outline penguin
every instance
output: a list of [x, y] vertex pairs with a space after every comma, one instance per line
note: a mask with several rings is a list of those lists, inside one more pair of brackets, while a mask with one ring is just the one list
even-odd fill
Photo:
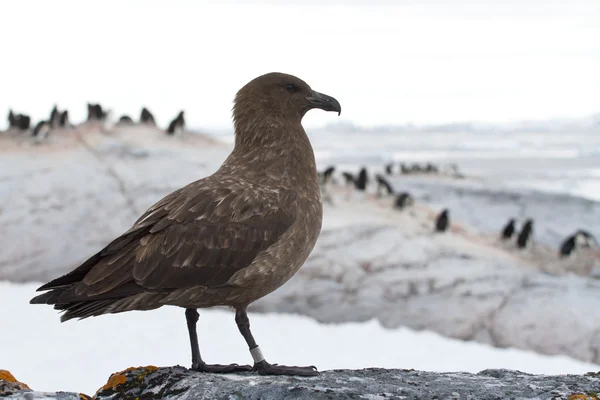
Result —
[[96, 120], [95, 109], [93, 104], [87, 103], [87, 121], [89, 121]]
[[409, 174], [411, 172], [409, 167], [406, 164], [402, 163], [401, 162], [400, 169], [402, 174]]
[[577, 233], [570, 236], [561, 244], [560, 251], [560, 256], [563, 257], [570, 256], [575, 249], [578, 237]]
[[54, 105], [51, 111], [49, 120], [48, 121], [53, 129], [57, 128], [59, 126], [60, 114], [58, 110], [56, 105]]
[[335, 170], [335, 166], [330, 166], [322, 172], [319, 172], [319, 176], [321, 181], [322, 186], [326, 184], [330, 181], [333, 174]]
[[348, 172], [343, 172], [342, 174], [345, 180], [345, 184], [348, 185], [355, 185], [355, 181], [356, 179], [353, 174], [352, 174]]
[[517, 238], [517, 244], [518, 248], [523, 249], [527, 247], [531, 242], [533, 234], [533, 225], [534, 221], [532, 219], [528, 219], [523, 226]]
[[132, 118], [127, 115], [124, 115], [119, 118], [118, 124], [123, 125], [133, 125], [134, 122], [133, 122]]
[[156, 126], [156, 123], [154, 117], [146, 107], [143, 107], [141, 112], [140, 119], [140, 123], [145, 124]]
[[448, 228], [450, 223], [449, 218], [449, 211], [448, 209], [444, 209], [438, 216], [436, 220], [435, 228], [436, 232], [443, 232], [447, 231]]
[[511, 239], [515, 232], [515, 224], [516, 222], [514, 218], [511, 218], [504, 227], [501, 234], [501, 239], [506, 240]]
[[181, 111], [177, 116], [176, 118], [171, 121], [167, 129], [166, 133], [169, 135], [179, 135], [182, 133], [185, 126], [184, 113], [184, 111]]
[[413, 163], [410, 168], [410, 171], [413, 173], [418, 173], [422, 172], [423, 169], [422, 168], [418, 163]]
[[59, 127], [63, 128], [67, 128], [70, 127], [68, 111], [66, 110], [64, 110], [61, 114], [60, 112], [59, 123]]
[[14, 128], [20, 130], [28, 130], [30, 127], [30, 117], [26, 115], [22, 114], [16, 114], [10, 109], [8, 116], [9, 129]]
[[9, 126], [7, 127], [12, 128], [17, 126], [17, 120], [15, 115], [12, 110], [13, 109], [9, 109], [9, 112], [7, 120], [8, 120]]
[[392, 175], [393, 173], [393, 163], [390, 163], [385, 165], [385, 173], [388, 175]]
[[393, 189], [389, 182], [382, 176], [378, 174], [377, 173], [376, 178], [378, 184], [377, 191], [378, 196], [382, 196], [386, 194], [389, 195], [393, 194]]
[[579, 230], [567, 238], [561, 245], [559, 253], [561, 257], [566, 257], [571, 255], [575, 251], [580, 248], [591, 247], [593, 242], [596, 242], [592, 235], [588, 232], [583, 230]]
[[16, 116], [16, 127], [21, 130], [27, 130], [30, 128], [31, 122], [31, 118], [26, 115], [20, 114]]
[[106, 119], [107, 115], [107, 113], [105, 112], [100, 104], [95, 104], [94, 107], [94, 113], [96, 117], [96, 119], [102, 121]]
[[405, 208], [414, 204], [414, 200], [411, 195], [407, 192], [402, 192], [397, 195], [395, 200], [394, 207], [397, 209], [401, 210]]
[[361, 191], [365, 191], [368, 183], [367, 169], [364, 166], [360, 171], [358, 177], [355, 181], [355, 186], [357, 190]]
[[106, 116], [106, 114], [103, 110], [100, 104], [87, 103], [88, 112], [88, 116], [87, 120], [90, 121], [98, 120], [99, 121], [104, 120]]
[[35, 137], [36, 141], [36, 142], [40, 142], [48, 137], [48, 135], [51, 129], [51, 124], [47, 121], [43, 120], [37, 123], [33, 131], [33, 137]]

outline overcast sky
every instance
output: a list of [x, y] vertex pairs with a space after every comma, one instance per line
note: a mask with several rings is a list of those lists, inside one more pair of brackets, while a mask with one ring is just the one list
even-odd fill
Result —
[[[230, 112], [235, 91], [255, 76], [272, 71], [291, 73], [307, 81], [315, 89], [338, 98], [343, 108], [342, 119], [365, 125], [462, 121], [503, 121], [585, 115], [600, 111], [600, 0], [584, 1], [419, 1], [343, 1], [233, 2], [124, 0], [82, 1], [20, 0], [0, 3], [0, 39], [2, 51], [0, 110], [4, 116], [10, 106], [17, 111], [31, 113], [36, 120], [45, 116], [55, 102], [61, 107], [67, 107], [76, 119], [85, 117], [85, 101], [98, 101], [113, 108], [117, 115], [127, 113], [137, 118], [142, 105], [147, 105], [162, 125], [184, 108], [190, 126], [222, 129], [230, 126]], [[333, 114], [315, 111], [305, 118], [305, 125], [312, 126], [338, 120]]]

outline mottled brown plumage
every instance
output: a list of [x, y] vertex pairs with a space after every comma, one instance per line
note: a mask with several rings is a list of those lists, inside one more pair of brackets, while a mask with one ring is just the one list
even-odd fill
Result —
[[[195, 368], [208, 371], [196, 364], [205, 365], [194, 349], [196, 309], [220, 305], [231, 306], [237, 310], [236, 320], [251, 349], [258, 348], [250, 334], [245, 309], [249, 304], [276, 289], [293, 276], [307, 258], [316, 241], [321, 227], [322, 209], [314, 154], [308, 138], [300, 122], [307, 111], [314, 108], [340, 112], [341, 108], [335, 99], [314, 91], [304, 82], [290, 75], [272, 73], [256, 78], [241, 89], [235, 99], [233, 113], [236, 138], [234, 150], [219, 169], [212, 175], [194, 182], [168, 195], [153, 206], [126, 232], [73, 271], [44, 285], [37, 290], [48, 291], [32, 299], [31, 303], [53, 304], [56, 309], [63, 310], [62, 320], [135, 310], [151, 310], [168, 304], [186, 308]], [[308, 370], [292, 370], [278, 369], [265, 362], [262, 368], [255, 356], [255, 367], [262, 373], [289, 373], [310, 374]]]

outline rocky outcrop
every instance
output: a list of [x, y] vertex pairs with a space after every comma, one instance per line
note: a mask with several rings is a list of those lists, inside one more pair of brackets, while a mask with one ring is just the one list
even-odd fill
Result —
[[18, 381], [8, 370], [0, 370], [0, 398], [13, 399], [22, 399], [29, 400], [40, 399], [50, 400], [48, 399], [67, 400], [92, 400], [89, 396], [80, 393], [64, 392], [49, 393], [47, 392], [36, 392], [30, 389], [28, 385]]
[[[271, 376], [259, 376], [254, 373], [227, 375], [197, 373], [178, 366], [165, 368], [149, 367], [132, 368], [112, 375], [106, 384], [95, 394], [94, 399], [114, 400], [155, 399], [224, 399], [246, 399], [279, 400], [283, 399], [308, 400], [362, 399], [377, 400], [393, 399], [414, 400], [428, 399], [453, 400], [463, 399], [478, 400], [504, 400], [508, 399], [549, 400], [597, 400], [600, 389], [600, 381], [597, 374], [552, 376], [531, 375], [516, 371], [502, 370], [485, 370], [477, 374], [461, 373], [438, 373], [409, 370], [390, 370], [374, 368], [359, 370], [335, 370], [322, 372], [319, 376], [310, 378]], [[22, 392], [13, 393], [7, 398], [18, 399], [43, 398], [37, 392]], [[48, 398], [65, 399], [78, 398], [71, 393], [60, 393], [55, 395], [47, 394]]]
[[431, 330], [453, 338], [478, 341], [496, 346], [529, 349], [545, 354], [564, 354], [589, 362], [600, 363], [600, 336], [597, 323], [600, 318], [600, 281], [576, 276], [552, 276], [504, 252], [456, 233], [437, 235], [416, 226], [404, 230], [397, 227], [411, 223], [409, 217], [385, 216], [389, 224], [367, 225], [363, 224], [334, 228], [323, 232], [310, 258], [293, 279], [279, 289], [251, 306], [253, 311], [297, 313], [310, 316], [321, 322], [331, 323], [377, 319], [387, 328], [408, 327], [418, 330]]

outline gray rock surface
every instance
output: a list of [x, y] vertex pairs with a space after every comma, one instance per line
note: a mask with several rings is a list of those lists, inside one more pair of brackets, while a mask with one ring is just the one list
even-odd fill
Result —
[[417, 222], [423, 220], [419, 216], [382, 214], [383, 221], [372, 219], [373, 225], [363, 223], [330, 228], [322, 233], [313, 252], [305, 264], [288, 283], [251, 306], [252, 311], [295, 313], [306, 315], [324, 323], [359, 322], [376, 318], [386, 328], [405, 326], [418, 330], [431, 330], [453, 338], [478, 341], [496, 346], [529, 349], [545, 354], [563, 354], [589, 362], [600, 363], [600, 333], [597, 322], [600, 318], [600, 281], [575, 275], [553, 276], [518, 258], [515, 251], [503, 251], [459, 232], [433, 236], [429, 227], [421, 228]]
[[[22, 399], [27, 400], [44, 399], [51, 400], [49, 399], [64, 400], [88, 400], [91, 398], [85, 395], [71, 392], [58, 392], [54, 393], [44, 392], [37, 392], [32, 390], [26, 385], [18, 381], [12, 379], [8, 380], [5, 380], [7, 377], [5, 373], [7, 371], [0, 370], [0, 398], [7, 399]], [[13, 378], [11, 374], [9, 378]]]
[[377, 369], [324, 371], [320, 376], [311, 378], [260, 376], [253, 373], [231, 375], [199, 374], [181, 367], [172, 367], [149, 371], [143, 368], [112, 375], [111, 380], [124, 383], [112, 386], [108, 385], [97, 393], [96, 399], [116, 400], [121, 399], [254, 399], [258, 400], [293, 399], [359, 399], [374, 400], [397, 399], [411, 400], [424, 399], [449, 399], [491, 400], [524, 399], [557, 400], [594, 399], [600, 388], [600, 381], [596, 375], [580, 376], [575, 375], [555, 376], [530, 375], [516, 371], [500, 370], [486, 370], [477, 374], [461, 373], [438, 373], [409, 370], [393, 370]]

